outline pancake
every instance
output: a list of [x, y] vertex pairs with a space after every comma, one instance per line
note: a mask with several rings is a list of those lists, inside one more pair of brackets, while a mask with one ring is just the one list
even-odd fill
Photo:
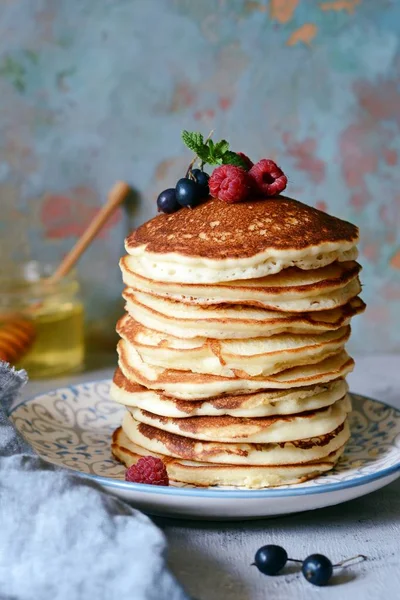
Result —
[[266, 277], [215, 284], [183, 284], [171, 282], [161, 282], [149, 279], [141, 269], [135, 257], [127, 255], [120, 259], [120, 265], [124, 283], [135, 291], [143, 292], [188, 304], [242, 304], [286, 312], [299, 312], [325, 310], [342, 306], [360, 293], [361, 288], [358, 276], [361, 266], [355, 262], [336, 262], [320, 269], [305, 271], [294, 267]]
[[237, 371], [253, 376], [273, 374], [283, 370], [304, 364], [314, 364], [342, 350], [350, 335], [350, 326], [333, 331], [316, 335], [283, 334], [271, 337], [240, 340], [214, 340], [203, 338], [182, 339], [149, 329], [135, 321], [128, 315], [124, 315], [117, 325], [117, 332], [127, 343], [135, 348], [144, 362], [165, 368], [184, 370], [200, 373], [221, 375], [227, 377], [235, 377]]
[[229, 486], [249, 488], [261, 488], [300, 483], [317, 476], [333, 468], [343, 452], [343, 447], [317, 461], [292, 465], [266, 466], [246, 466], [204, 463], [173, 459], [147, 450], [131, 442], [120, 428], [114, 433], [112, 444], [112, 454], [127, 467], [135, 464], [141, 457], [149, 454], [163, 460], [167, 467], [168, 474], [171, 482], [177, 482], [201, 487], [220, 486]]
[[189, 305], [139, 292], [135, 292], [129, 288], [125, 288], [123, 296], [126, 301], [126, 311], [137, 321], [148, 328], [180, 338], [204, 337], [217, 339], [248, 338], [261, 337], [275, 335], [285, 332], [310, 334], [337, 329], [348, 324], [351, 318], [364, 310], [365, 306], [362, 300], [357, 297], [344, 306], [331, 310], [298, 314], [282, 312], [237, 305], [223, 305], [213, 306]]
[[216, 199], [206, 201], [191, 210], [180, 210], [173, 214], [161, 214], [141, 226], [126, 239], [125, 245], [127, 253], [134, 256], [148, 277], [157, 281], [172, 281], [184, 283], [210, 283], [262, 277], [276, 273], [286, 268], [295, 266], [305, 270], [319, 268], [336, 261], [354, 260], [357, 256], [358, 230], [355, 226], [288, 197], [280, 196], [266, 199], [254, 199], [234, 204], [227, 204]]
[[156, 452], [174, 458], [207, 463], [233, 464], [240, 465], [275, 465], [303, 463], [318, 460], [339, 449], [348, 441], [350, 433], [348, 419], [340, 426], [327, 434], [313, 438], [309, 437], [302, 440], [266, 444], [260, 443], [245, 443], [241, 442], [229, 443], [201, 441], [170, 433], [137, 421], [127, 412], [124, 417], [122, 424], [122, 429], [129, 440], [151, 452]]
[[324, 383], [344, 376], [353, 369], [354, 362], [344, 351], [315, 365], [307, 365], [290, 369], [274, 375], [243, 378], [238, 377], [228, 378], [215, 375], [208, 375], [163, 368], [149, 365], [142, 361], [136, 350], [121, 339], [118, 344], [117, 349], [119, 356], [119, 365], [126, 378], [150, 389], [162, 390], [165, 395], [172, 396], [179, 399], [194, 400], [209, 398], [225, 394], [245, 393], [268, 389], [282, 389]]
[[189, 417], [185, 419], [178, 419], [159, 416], [142, 409], [131, 407], [129, 411], [134, 420], [168, 432], [201, 441], [263, 443], [279, 443], [324, 435], [342, 425], [351, 409], [351, 400], [347, 395], [330, 406], [314, 411], [309, 411], [296, 415], [292, 415], [258, 418], [244, 418], [227, 416], [215, 417]]
[[167, 417], [182, 418], [198, 416], [219, 416], [228, 415], [234, 417], [267, 417], [271, 416], [296, 414], [329, 406], [346, 395], [348, 386], [344, 379], [338, 379], [324, 384], [283, 390], [268, 390], [252, 394], [228, 395], [206, 400], [195, 400], [187, 401], [169, 397], [156, 390], [148, 389], [136, 383], [130, 382], [123, 374], [121, 370], [117, 368], [111, 385], [110, 396], [115, 401], [128, 407], [135, 407], [143, 409], [155, 414]]

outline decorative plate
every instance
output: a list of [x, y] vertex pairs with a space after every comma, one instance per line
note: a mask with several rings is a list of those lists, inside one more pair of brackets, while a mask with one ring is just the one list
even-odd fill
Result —
[[110, 492], [132, 503], [138, 508], [149, 513], [184, 518], [211, 519], [246, 519], [298, 512], [337, 504], [369, 493], [386, 485], [400, 476], [400, 411], [378, 401], [353, 394], [353, 411], [351, 415], [352, 436], [344, 455], [333, 471], [305, 483], [271, 489], [253, 490], [221, 488], [198, 488], [180, 485], [164, 487], [124, 482], [124, 467], [110, 456], [110, 440], [113, 430], [119, 426], [125, 409], [109, 399], [110, 380], [105, 380], [58, 389], [15, 405], [10, 413], [17, 427], [39, 455], [49, 462], [68, 468], [93, 479]]

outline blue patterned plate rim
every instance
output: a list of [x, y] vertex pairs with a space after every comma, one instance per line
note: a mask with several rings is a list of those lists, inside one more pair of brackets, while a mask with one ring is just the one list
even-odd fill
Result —
[[[388, 477], [400, 471], [400, 457], [399, 462], [391, 466], [373, 473], [342, 482], [318, 485], [314, 487], [278, 488], [259, 490], [220, 490], [213, 488], [186, 488], [157, 486], [145, 484], [136, 484], [98, 475], [87, 473], [83, 473], [68, 467], [62, 467], [78, 475], [95, 481], [105, 487], [128, 491], [169, 496], [182, 496], [225, 499], [249, 499], [306, 496], [334, 492], [369, 484], [380, 479]], [[20, 407], [29, 403], [40, 397], [63, 390], [74, 390], [82, 385], [111, 384], [111, 379], [102, 379], [66, 386], [45, 392], [23, 400], [12, 406], [8, 414], [10, 416]], [[400, 410], [382, 401], [360, 394], [354, 394], [359, 398], [379, 404], [396, 412], [400, 420]]]

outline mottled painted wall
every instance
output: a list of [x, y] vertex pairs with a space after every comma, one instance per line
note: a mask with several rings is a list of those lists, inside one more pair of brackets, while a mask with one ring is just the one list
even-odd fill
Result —
[[273, 156], [290, 176], [289, 192], [302, 200], [356, 222], [362, 230], [361, 259], [364, 265], [364, 296], [370, 307], [365, 316], [356, 320], [353, 347], [360, 351], [400, 350], [400, 179], [398, 162], [400, 150], [400, 55], [399, 50], [400, 2], [380, 0], [258, 0], [3, 0], [0, 4], [0, 183], [2, 260], [10, 256], [60, 259], [101, 205], [110, 186], [118, 177], [128, 180], [141, 194], [131, 214], [119, 213], [85, 255], [79, 267], [92, 331], [107, 339], [120, 308], [118, 298], [121, 286], [117, 260], [123, 250], [122, 240], [129, 227], [155, 214], [154, 198], [159, 190], [174, 184], [189, 160], [178, 135], [182, 128], [215, 129], [218, 137], [227, 137], [233, 145], [254, 157]]

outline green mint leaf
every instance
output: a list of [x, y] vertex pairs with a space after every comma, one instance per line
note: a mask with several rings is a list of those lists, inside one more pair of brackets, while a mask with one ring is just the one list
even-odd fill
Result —
[[203, 135], [199, 132], [193, 132], [193, 138], [194, 138], [196, 142], [199, 147], [204, 145]]
[[220, 165], [224, 164], [223, 159], [224, 154], [228, 151], [229, 143], [224, 140], [220, 140], [222, 141], [215, 143], [211, 140], [208, 140], [209, 151], [208, 164], [213, 165]]
[[216, 146], [212, 140], [210, 138], [207, 142], [209, 151], [208, 156], [208, 160], [209, 164], [214, 164], [216, 159], [218, 156], [217, 152], [216, 151]]
[[229, 149], [229, 143], [225, 140], [223, 139], [215, 144], [215, 150], [217, 155], [219, 156], [223, 156]]
[[247, 172], [248, 168], [248, 167], [243, 159], [238, 155], [234, 152], [229, 150], [223, 154], [222, 159], [222, 164], [229, 164], [240, 167], [244, 168]]
[[220, 165], [224, 164], [223, 161], [223, 157], [219, 157], [214, 155], [215, 156], [209, 156], [207, 162], [210, 165], [217, 166], [215, 165]]
[[201, 149], [205, 146], [202, 133], [196, 132], [190, 132], [183, 130], [181, 135], [182, 139], [186, 146], [190, 149], [195, 153], [198, 154]]
[[208, 146], [204, 144], [203, 146], [198, 148], [196, 153], [198, 157], [203, 163], [207, 163], [211, 164], [210, 161], [210, 150]]

